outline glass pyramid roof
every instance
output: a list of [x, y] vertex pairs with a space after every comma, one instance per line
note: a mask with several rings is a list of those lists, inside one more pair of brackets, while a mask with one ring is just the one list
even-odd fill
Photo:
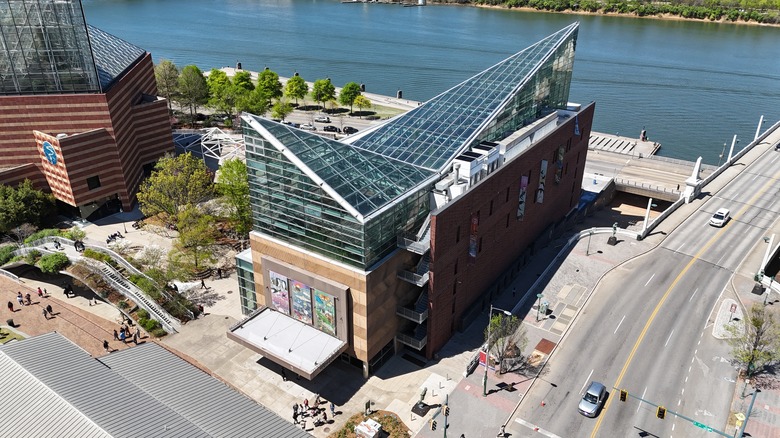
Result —
[[433, 172], [369, 151], [357, 149], [347, 144], [276, 122], [255, 116], [250, 116], [280, 142], [290, 152], [329, 186], [345, 201], [364, 216], [380, 208], [408, 191], [425, 179], [431, 176]]
[[574, 23], [435, 97], [424, 104], [396, 118], [351, 142], [354, 147], [370, 151], [429, 170], [438, 171], [469, 146], [481, 130], [504, 105], [528, 80], [561, 43], [577, 31], [578, 23]]

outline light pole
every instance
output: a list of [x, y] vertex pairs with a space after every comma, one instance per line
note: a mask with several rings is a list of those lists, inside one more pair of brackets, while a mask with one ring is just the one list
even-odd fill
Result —
[[717, 168], [718, 167], [720, 167], [721, 161], [723, 157], [725, 154], [725, 150], [727, 146], [727, 142], [724, 142], [723, 148], [722, 151], [719, 156], [719, 160]]
[[[127, 233], [126, 225], [125, 223], [123, 219], [124, 218], [120, 218], [121, 221], [122, 219], [123, 228], [126, 235]], [[120, 204], [120, 208], [119, 210], [120, 214], [123, 214], [124, 212], [122, 207]]]
[[485, 369], [483, 379], [483, 397], [487, 397], [488, 364], [489, 366], [490, 352], [490, 345], [491, 337], [490, 330], [492, 318], [493, 310], [498, 310], [502, 311], [504, 315], [508, 316], [512, 316], [512, 313], [509, 311], [495, 307], [491, 304], [489, 312], [489, 321], [487, 333], [487, 348], [485, 362]]
[[540, 317], [541, 301], [543, 295], [542, 293], [538, 293], [537, 296], [538, 302], [537, 307], [536, 320], [537, 322], [540, 321], [539, 315]]
[[589, 250], [591, 239], [591, 237], [593, 233], [592, 229], [590, 229], [588, 235], [588, 241], [586, 251], [586, 256], [589, 256]]

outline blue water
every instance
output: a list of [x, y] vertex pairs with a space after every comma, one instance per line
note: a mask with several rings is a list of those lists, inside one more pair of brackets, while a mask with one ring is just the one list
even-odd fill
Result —
[[582, 103], [597, 101], [594, 130], [636, 137], [644, 126], [651, 139], [663, 145], [660, 155], [692, 160], [701, 155], [707, 163], [716, 163], [724, 144], [737, 134], [745, 145], [752, 140], [760, 115], [767, 117], [766, 127], [780, 119], [780, 28], [698, 22], [668, 21], [594, 15], [553, 14], [455, 6], [404, 7], [378, 4], [342, 4], [335, 0], [84, 0], [85, 15], [90, 23], [150, 51], [156, 61], [169, 58], [179, 66], [195, 64], [205, 70], [242, 63], [244, 69], [259, 70], [267, 66], [284, 77], [297, 73], [309, 81], [329, 77], [337, 86], [352, 81], [365, 84], [369, 92], [391, 95], [402, 89], [406, 99], [425, 100], [569, 24], [581, 21], [570, 100]]

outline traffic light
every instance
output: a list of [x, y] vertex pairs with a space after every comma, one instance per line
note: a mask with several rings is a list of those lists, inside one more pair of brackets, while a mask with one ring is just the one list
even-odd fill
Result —
[[621, 402], [625, 402], [627, 400], [628, 392], [625, 390], [620, 390], [620, 393], [619, 398]]
[[437, 426], [437, 422], [435, 420], [431, 420], [430, 427], [432, 431], [435, 431]]
[[657, 408], [657, 412], [656, 414], [658, 419], [664, 419], [665, 417], [666, 410], [665, 407], [659, 406]]
[[449, 406], [445, 405], [444, 406], [444, 414], [445, 416], [449, 416], [449, 410], [450, 412]]

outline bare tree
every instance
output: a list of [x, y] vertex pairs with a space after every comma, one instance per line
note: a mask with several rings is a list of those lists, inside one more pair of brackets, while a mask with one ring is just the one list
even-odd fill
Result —
[[[495, 354], [499, 364], [499, 373], [506, 373], [505, 364], [506, 359], [520, 357], [527, 343], [527, 339], [525, 330], [520, 319], [514, 316], [506, 316], [502, 313], [498, 313], [491, 318], [489, 327], [485, 329], [485, 338], [489, 345], [491, 352]], [[488, 339], [488, 331], [490, 335]]]
[[763, 371], [765, 367], [777, 362], [780, 358], [780, 328], [776, 316], [776, 311], [771, 310], [759, 303], [755, 303], [747, 313], [745, 320], [730, 324], [726, 328], [732, 336], [728, 341], [732, 349], [732, 355], [734, 359], [743, 369], [744, 377], [749, 378]]

